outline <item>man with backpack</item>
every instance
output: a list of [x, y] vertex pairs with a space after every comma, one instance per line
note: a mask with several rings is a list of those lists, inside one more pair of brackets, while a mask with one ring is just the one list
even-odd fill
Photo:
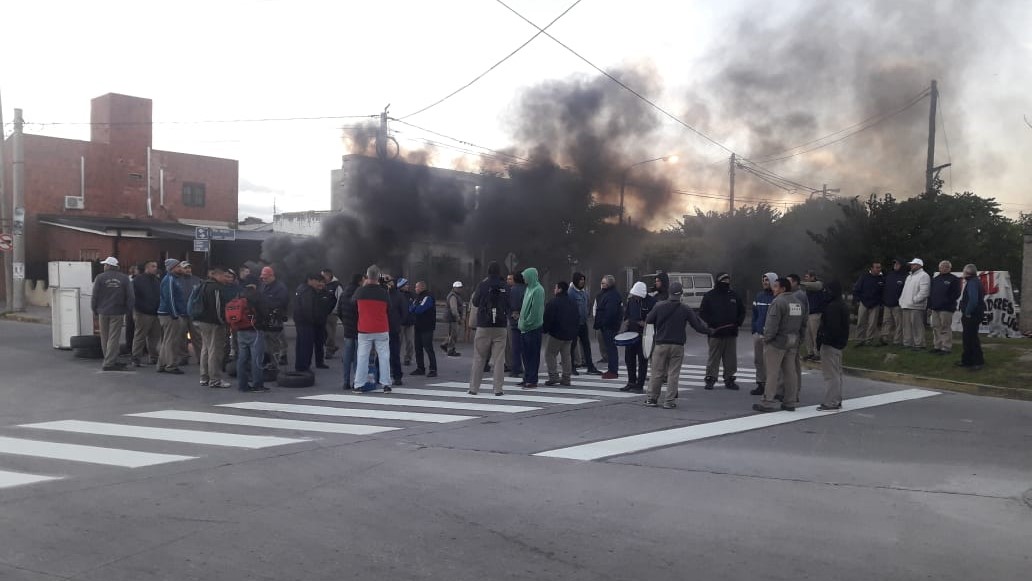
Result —
[[509, 317], [509, 289], [501, 277], [501, 266], [496, 262], [491, 262], [488, 266], [487, 277], [479, 285], [474, 296], [474, 304], [477, 308], [476, 332], [474, 338], [474, 352], [469, 393], [473, 395], [477, 394], [483, 377], [485, 362], [490, 361], [493, 374], [493, 387], [495, 396], [503, 396], [504, 368], [504, 356]]
[[188, 308], [190, 315], [201, 335], [201, 351], [198, 355], [200, 366], [200, 385], [212, 388], [228, 388], [232, 385], [222, 378], [227, 330], [224, 317], [224, 311], [230, 276], [222, 266], [215, 266], [210, 270], [209, 279], [195, 289], [188, 300]]
[[225, 309], [225, 321], [237, 339], [237, 357], [236, 362], [238, 387], [241, 392], [255, 393], [270, 391], [264, 386], [263, 361], [265, 355], [264, 326], [270, 315], [264, 299], [253, 283], [245, 286], [242, 294], [228, 302]]

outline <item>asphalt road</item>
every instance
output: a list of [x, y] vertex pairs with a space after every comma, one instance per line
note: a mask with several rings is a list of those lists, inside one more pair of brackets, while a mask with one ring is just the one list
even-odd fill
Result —
[[[152, 372], [100, 373], [98, 363], [50, 349], [48, 326], [0, 321], [0, 580], [120, 580], [559, 579], [838, 579], [1024, 580], [1032, 569], [1032, 509], [1021, 496], [1032, 487], [1032, 403], [972, 397], [847, 378], [845, 412], [819, 416], [806, 410], [755, 416], [744, 370], [741, 391], [683, 390], [678, 410], [644, 408], [641, 396], [620, 398], [616, 383], [590, 378], [564, 393], [507, 389], [508, 397], [494, 398], [486, 384], [477, 398], [464, 397], [471, 362], [466, 344], [462, 358], [440, 357], [440, 378], [405, 378], [405, 388], [434, 391], [367, 395], [339, 402], [340, 364], [319, 373], [315, 388], [277, 390], [258, 396], [198, 387], [196, 365], [180, 378]], [[803, 406], [819, 403], [820, 376], [804, 376]], [[702, 365], [703, 338], [691, 338], [686, 365]], [[743, 338], [739, 361], [746, 370], [753, 366]]]

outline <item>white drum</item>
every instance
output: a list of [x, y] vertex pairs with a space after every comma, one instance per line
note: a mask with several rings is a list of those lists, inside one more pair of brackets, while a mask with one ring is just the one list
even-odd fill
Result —
[[644, 331], [642, 338], [643, 349], [644, 355], [647, 359], [650, 358], [654, 347], [655, 335], [655, 324], [647, 324]]

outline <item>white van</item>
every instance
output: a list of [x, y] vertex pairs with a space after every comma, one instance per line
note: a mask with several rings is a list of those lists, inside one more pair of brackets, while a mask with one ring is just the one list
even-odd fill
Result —
[[[714, 282], [713, 275], [709, 273], [691, 273], [672, 272], [667, 273], [670, 283], [679, 282], [682, 284], [684, 291], [681, 302], [693, 308], [698, 309], [701, 305], [702, 298], [705, 293], [714, 288]], [[651, 294], [658, 272], [653, 274], [645, 275], [642, 279]]]

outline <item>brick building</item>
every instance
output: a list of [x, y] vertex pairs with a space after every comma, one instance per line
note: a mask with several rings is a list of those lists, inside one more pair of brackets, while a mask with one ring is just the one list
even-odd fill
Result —
[[[91, 135], [88, 141], [24, 134], [26, 273], [27, 279], [46, 279], [48, 260], [95, 261], [113, 254], [125, 265], [170, 257], [202, 262], [205, 255], [192, 252], [194, 226], [235, 228], [238, 214], [238, 161], [152, 149], [152, 100], [116, 94], [106, 94], [91, 101]], [[236, 255], [257, 256], [264, 233], [240, 231], [236, 243], [216, 243], [212, 251], [217, 260], [236, 264]], [[11, 192], [12, 139], [5, 141], [7, 192]]]

